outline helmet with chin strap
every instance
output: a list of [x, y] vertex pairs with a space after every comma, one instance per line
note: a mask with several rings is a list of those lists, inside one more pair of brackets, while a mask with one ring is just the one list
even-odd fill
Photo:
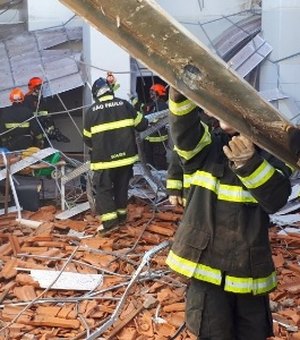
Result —
[[24, 94], [20, 88], [17, 88], [13, 89], [10, 93], [9, 98], [12, 103], [22, 103], [24, 100]]
[[96, 100], [102, 96], [105, 95], [113, 95], [113, 92], [111, 87], [106, 80], [106, 79], [99, 77], [94, 83], [92, 87], [92, 93], [94, 100]]
[[42, 85], [43, 81], [40, 77], [35, 77], [31, 78], [28, 82], [28, 88], [31, 92], [32, 91], [36, 88]]
[[156, 93], [157, 95], [161, 96], [161, 97], [166, 95], [166, 89], [164, 85], [157, 83], [155, 84], [154, 84], [150, 87], [150, 91], [152, 91]]

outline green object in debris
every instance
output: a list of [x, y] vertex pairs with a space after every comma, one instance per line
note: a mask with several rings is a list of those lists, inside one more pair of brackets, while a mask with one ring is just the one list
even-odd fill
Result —
[[61, 160], [61, 156], [59, 152], [57, 152], [43, 159], [44, 162], [49, 163], [49, 167], [41, 169], [35, 170], [34, 173], [35, 176], [50, 176], [54, 169], [55, 168], [50, 165], [54, 165], [57, 163]]

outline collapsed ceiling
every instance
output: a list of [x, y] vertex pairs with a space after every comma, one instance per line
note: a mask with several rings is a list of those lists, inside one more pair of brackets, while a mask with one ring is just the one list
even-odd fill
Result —
[[82, 28], [77, 26], [68, 28], [64, 26], [31, 32], [25, 31], [12, 37], [4, 39], [0, 42], [0, 56], [1, 60], [0, 71], [0, 107], [4, 107], [10, 105], [8, 95], [11, 89], [15, 87], [21, 87], [26, 94], [28, 81], [31, 77], [38, 76], [45, 80], [43, 91], [45, 97], [70, 90], [83, 85], [83, 82], [80, 69], [78, 62], [81, 56], [81, 51], [76, 48], [76, 44], [82, 43]]

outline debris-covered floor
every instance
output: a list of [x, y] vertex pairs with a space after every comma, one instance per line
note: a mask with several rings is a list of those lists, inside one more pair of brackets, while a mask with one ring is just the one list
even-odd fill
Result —
[[[184, 300], [186, 284], [185, 280], [170, 272], [165, 264], [165, 258], [168, 251], [168, 242], [171, 241], [182, 213], [181, 208], [170, 210], [161, 206], [161, 212], [152, 212], [149, 206], [142, 203], [130, 203], [129, 214], [126, 225], [106, 236], [97, 236], [98, 221], [89, 213], [82, 214], [68, 220], [55, 220], [56, 208], [51, 205], [43, 207], [36, 212], [23, 212], [22, 217], [26, 220], [34, 220], [44, 222], [39, 226], [28, 226], [16, 222], [16, 215], [12, 213], [0, 217], [0, 252], [1, 266], [0, 301], [1, 339], [117, 339], [122, 340], [141, 339], [196, 339], [183, 327], [184, 319]], [[278, 271], [279, 288], [271, 294], [274, 323], [275, 339], [300, 339], [300, 309], [300, 267], [298, 261], [300, 253], [300, 234], [278, 235], [279, 227], [272, 227], [270, 231], [275, 263]]]

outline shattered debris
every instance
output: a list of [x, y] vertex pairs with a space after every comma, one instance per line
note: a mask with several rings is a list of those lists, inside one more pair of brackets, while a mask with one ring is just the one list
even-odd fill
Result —
[[[175, 209], [162, 205], [159, 212], [153, 212], [148, 205], [134, 203], [130, 205], [127, 223], [107, 236], [99, 236], [95, 233], [99, 223], [95, 217], [88, 212], [63, 221], [55, 219], [58, 210], [53, 206], [44, 206], [36, 212], [22, 212], [23, 219], [41, 223], [34, 229], [16, 221], [16, 213], [10, 213], [0, 217], [0, 316], [1, 322], [0, 339], [116, 339], [120, 340], [141, 339], [167, 339], [196, 340], [184, 327], [184, 317], [186, 281], [170, 272], [165, 263], [165, 258], [168, 251], [168, 242], [172, 239], [182, 215], [182, 209]], [[274, 339], [300, 339], [300, 267], [299, 263], [300, 247], [300, 233], [279, 234], [280, 227], [276, 226], [270, 229], [270, 237], [279, 280], [278, 289], [271, 294], [275, 335]], [[98, 278], [99, 281], [90, 285], [79, 280], [76, 276], [85, 279]], [[68, 285], [67, 289], [56, 285], [64, 281]], [[41, 277], [48, 284], [40, 284]]]

